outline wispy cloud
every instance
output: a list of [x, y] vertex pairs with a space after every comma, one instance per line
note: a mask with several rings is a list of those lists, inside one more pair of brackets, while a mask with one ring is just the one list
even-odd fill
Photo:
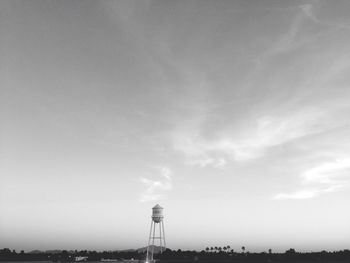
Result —
[[317, 0], [307, 4], [301, 5], [299, 6], [303, 12], [309, 19], [315, 23], [323, 26], [332, 27], [339, 29], [350, 29], [350, 24], [338, 22], [328, 21], [322, 20], [316, 16], [314, 11], [315, 7], [316, 4], [320, 2], [320, 1]]
[[257, 68], [258, 70], [267, 59], [271, 57], [282, 53], [288, 51], [298, 44], [298, 36], [302, 28], [303, 23], [306, 17], [310, 15], [312, 7], [312, 4], [307, 4], [298, 7], [301, 9], [297, 9], [297, 12], [291, 22], [288, 29], [285, 32], [272, 42], [270, 46], [255, 60]]
[[313, 9], [314, 9], [314, 5], [310, 3], [302, 5], [299, 6], [303, 13], [314, 22], [318, 23], [320, 22], [316, 17], [314, 14]]
[[320, 195], [332, 192], [338, 191], [349, 185], [350, 181], [350, 158], [340, 158], [342, 159], [337, 159], [331, 162], [322, 163], [304, 172], [301, 176], [301, 180], [302, 190], [297, 191], [292, 193], [279, 193], [272, 198], [278, 200], [291, 199], [306, 199], [313, 198]]
[[319, 109], [314, 109], [310, 108], [291, 113], [286, 113], [278, 115], [265, 115], [249, 121], [250, 125], [239, 133], [235, 132], [238, 128], [242, 130], [242, 127], [238, 127], [234, 125], [225, 128], [225, 131], [220, 131], [212, 138], [208, 138], [203, 135], [203, 127], [205, 120], [199, 121], [197, 120], [190, 124], [186, 124], [182, 127], [177, 129], [173, 134], [173, 141], [174, 149], [183, 153], [187, 159], [187, 163], [197, 165], [204, 167], [209, 165], [215, 167], [222, 167], [226, 165], [228, 161], [235, 161], [242, 162], [252, 160], [261, 157], [271, 147], [283, 144], [308, 135], [322, 132], [328, 130], [334, 126], [329, 120], [327, 113]]
[[273, 197], [275, 198], [272, 198], [278, 200], [289, 199], [306, 199], [311, 198], [316, 196], [317, 192], [318, 191], [312, 190], [302, 190], [304, 191], [299, 191], [292, 193], [289, 194], [285, 193], [280, 193]]
[[172, 172], [169, 167], [163, 166], [156, 166], [155, 169], [157, 169], [159, 174], [157, 175], [158, 179], [151, 179], [143, 177], [140, 178], [140, 182], [146, 185], [146, 189], [144, 193], [141, 195], [140, 200], [142, 202], [146, 202], [158, 200], [164, 197], [164, 192], [169, 191], [172, 189], [172, 180], [171, 176]]

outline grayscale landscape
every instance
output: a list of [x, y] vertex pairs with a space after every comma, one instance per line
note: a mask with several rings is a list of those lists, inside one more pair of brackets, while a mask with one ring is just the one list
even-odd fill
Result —
[[350, 259], [350, 2], [345, 0], [32, 0], [0, 0], [0, 261], [7, 262], [108, 262], [173, 263], [200, 262], [215, 263], [264, 262], [268, 263], [301, 262], [346, 263]]

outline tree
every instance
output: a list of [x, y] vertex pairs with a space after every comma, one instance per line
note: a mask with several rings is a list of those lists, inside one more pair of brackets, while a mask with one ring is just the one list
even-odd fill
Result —
[[208, 252], [209, 252], [209, 247], [206, 247], [205, 251]]
[[242, 253], [246, 252], [245, 251], [245, 247], [243, 245], [242, 247], [241, 250], [242, 248]]
[[268, 250], [269, 254], [273, 253], [272, 252], [272, 249], [271, 248]]
[[284, 253], [289, 254], [291, 255], [296, 253], [295, 249], [291, 248]]

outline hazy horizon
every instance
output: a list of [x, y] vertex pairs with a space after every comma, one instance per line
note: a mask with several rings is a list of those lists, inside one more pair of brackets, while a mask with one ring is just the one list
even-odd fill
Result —
[[158, 203], [164, 207], [167, 245], [173, 249], [203, 249], [208, 246], [230, 246], [237, 251], [244, 245], [248, 251], [284, 251], [291, 248], [301, 251], [339, 250], [350, 247], [350, 213], [348, 208], [350, 199], [350, 5], [349, 1], [202, 0], [146, 0], [86, 1], [0, 0], [0, 17], [0, 247], [29, 250], [69, 249], [110, 250], [146, 247], [151, 219], [151, 208]]

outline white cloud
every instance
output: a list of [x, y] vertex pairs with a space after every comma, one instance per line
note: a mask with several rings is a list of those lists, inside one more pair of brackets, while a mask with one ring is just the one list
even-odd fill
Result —
[[165, 166], [160, 166], [156, 167], [160, 170], [161, 175], [165, 178], [169, 180], [171, 180], [171, 176], [172, 172], [171, 169]]
[[318, 23], [320, 22], [315, 16], [313, 12], [313, 10], [314, 6], [311, 4], [304, 4], [299, 6], [303, 13], [314, 22]]
[[[314, 5], [312, 4], [305, 4], [299, 6], [304, 14], [315, 23], [319, 24], [320, 25], [330, 27], [334, 27], [340, 29], [350, 29], [350, 25], [345, 23], [329, 21], [324, 21], [319, 19], [315, 14], [313, 8], [314, 10]], [[316, 3], [320, 1], [314, 1]]]
[[332, 162], [330, 162], [324, 163], [320, 165], [308, 170], [302, 175], [303, 179], [303, 184], [317, 183], [328, 184], [333, 184], [339, 182], [339, 179], [345, 176], [349, 176], [347, 173], [349, 172], [348, 169], [350, 169], [350, 159], [348, 158], [339, 158]]
[[310, 4], [300, 5], [301, 13], [299, 9], [298, 11], [292, 20], [288, 28], [285, 33], [281, 35], [273, 42], [271, 44], [259, 57], [255, 60], [257, 68], [259, 69], [267, 59], [273, 56], [289, 51], [294, 47], [301, 43], [299, 38], [298, 40], [298, 36], [302, 28], [303, 23], [306, 15], [308, 17], [312, 15], [312, 10], [313, 6]]
[[277, 200], [290, 199], [306, 199], [311, 198], [316, 196], [317, 192], [318, 191], [312, 190], [302, 190], [304, 191], [300, 191], [293, 193], [289, 194], [283, 193], [278, 194], [273, 198]]
[[[242, 131], [242, 127], [238, 127], [234, 126], [228, 127], [223, 131], [217, 132], [214, 138], [206, 138], [203, 134], [202, 129], [204, 122], [204, 118], [202, 122], [197, 121], [190, 124], [187, 121], [183, 126], [179, 125], [178, 129], [172, 134], [172, 138], [174, 149], [184, 154], [187, 159], [187, 163], [203, 167], [207, 166], [222, 167], [226, 165], [228, 161], [236, 161], [241, 162], [256, 159], [264, 155], [269, 148], [278, 145], [280, 145], [305, 136], [322, 132], [334, 127], [327, 113], [319, 109], [315, 109], [309, 108], [290, 113], [286, 113], [278, 115], [265, 115], [249, 122], [254, 124], [249, 126]], [[235, 132], [239, 129], [240, 133]]]
[[350, 181], [350, 158], [343, 158], [341, 159], [337, 159], [332, 162], [321, 163], [321, 164], [305, 171], [301, 176], [301, 183], [304, 189], [297, 191], [293, 193], [280, 193], [272, 198], [277, 200], [290, 199], [306, 199], [315, 197], [324, 194], [332, 192], [338, 191], [349, 185]]
[[165, 166], [156, 166], [158, 167], [154, 167], [159, 171], [160, 175], [157, 177], [161, 176], [162, 178], [156, 180], [142, 177], [140, 178], [140, 182], [146, 185], [146, 189], [144, 193], [141, 195], [140, 200], [142, 202], [146, 202], [153, 201], [161, 199], [164, 195], [165, 190], [166, 191], [170, 191], [172, 188], [171, 169]]

